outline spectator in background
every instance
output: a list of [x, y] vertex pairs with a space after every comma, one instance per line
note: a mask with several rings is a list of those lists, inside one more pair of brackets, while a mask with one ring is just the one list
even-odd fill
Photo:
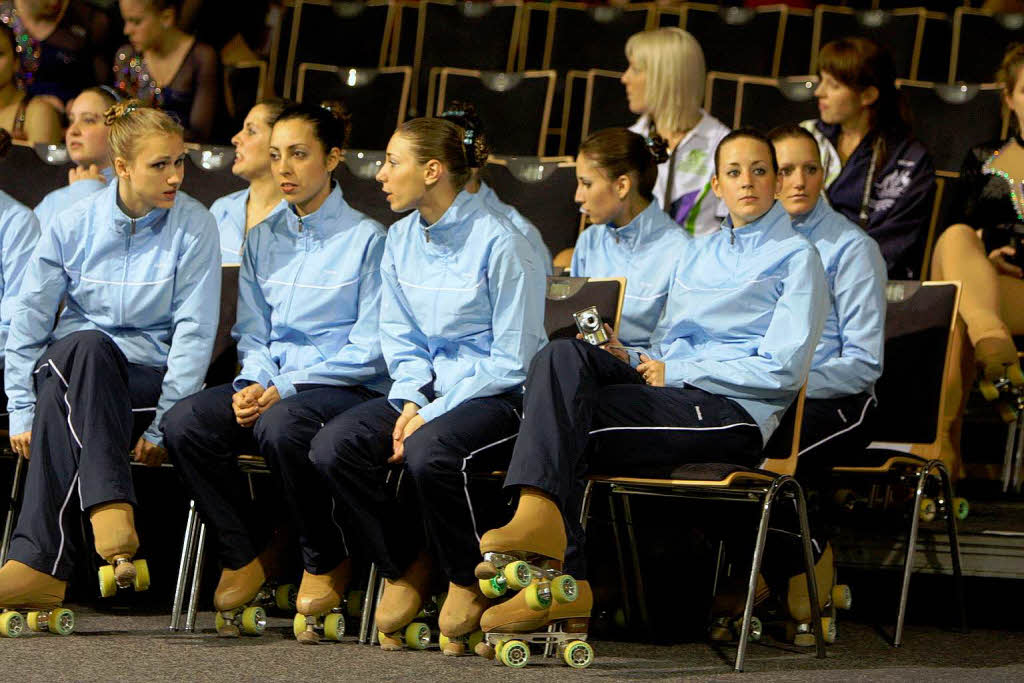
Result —
[[19, 78], [19, 62], [15, 49], [15, 35], [7, 25], [0, 23], [0, 127], [8, 131], [13, 139], [22, 141], [56, 143], [61, 140], [61, 127], [58, 112], [40, 98], [36, 98], [25, 92]]
[[659, 165], [654, 194], [656, 203], [689, 232], [698, 235], [717, 230], [727, 211], [711, 191], [712, 157], [719, 142], [730, 129], [702, 109], [706, 73], [703, 51], [694, 37], [681, 29], [673, 27], [641, 32], [629, 37], [625, 50], [629, 66], [621, 81], [625, 87], [630, 110], [642, 117], [629, 129], [650, 138], [661, 137], [667, 144], [669, 159]]
[[890, 53], [868, 38], [852, 37], [832, 41], [823, 47], [818, 61], [820, 82], [815, 92], [821, 117], [801, 123], [817, 138], [821, 152], [827, 198], [835, 209], [860, 226], [880, 244], [890, 279], [917, 279], [922, 264], [935, 184], [934, 166], [923, 144], [912, 137], [909, 116], [901, 95], [895, 86], [894, 67]]
[[114, 62], [114, 80], [117, 87], [131, 96], [176, 115], [185, 129], [187, 141], [203, 142], [209, 140], [214, 127], [219, 101], [219, 62], [215, 49], [175, 27], [181, 0], [119, 0], [120, 8], [125, 24], [124, 31], [130, 42], [117, 50]]
[[98, 86], [82, 91], [68, 106], [69, 126], [65, 132], [65, 141], [70, 159], [77, 165], [68, 173], [68, 185], [48, 193], [34, 210], [41, 226], [46, 228], [59, 212], [85, 197], [103, 188], [114, 175], [111, 163], [105, 119], [105, 112], [123, 97], [109, 86]]
[[111, 20], [103, 11], [91, 6], [82, 0], [1, 0], [0, 5], [0, 21], [13, 31], [22, 50], [19, 54], [20, 63], [19, 74], [29, 94], [42, 97], [63, 114], [66, 103], [86, 87], [106, 81], [110, 66], [108, 47]]
[[960, 456], [960, 428], [967, 397], [977, 371], [989, 381], [1007, 376], [1014, 384], [1024, 384], [1024, 380], [1012, 335], [1024, 333], [1024, 279], [1022, 241], [1024, 234], [1024, 199], [1021, 195], [1020, 179], [1024, 177], [1024, 81], [1024, 46], [1016, 45], [1006, 53], [996, 78], [1004, 86], [1004, 101], [1010, 110], [1012, 135], [1008, 139], [988, 141], [973, 147], [964, 161], [953, 191], [949, 214], [951, 224], [936, 241], [931, 273], [933, 279], [962, 281], [962, 291], [959, 311], [966, 328], [966, 341], [960, 329], [955, 341], [963, 344], [963, 354], [955, 353], [947, 378], [947, 399], [941, 424], [942, 456], [954, 477], [963, 475]]
[[264, 42], [270, 0], [219, 0], [212, 2], [205, 0], [183, 0], [178, 23], [179, 28], [188, 33], [194, 33], [200, 41], [210, 44], [218, 51], [221, 61], [225, 66], [258, 59], [257, 52]]

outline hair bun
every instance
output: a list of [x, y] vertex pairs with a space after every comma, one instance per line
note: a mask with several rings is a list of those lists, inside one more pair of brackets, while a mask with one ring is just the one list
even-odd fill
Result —
[[338, 100], [325, 100], [320, 103], [320, 107], [330, 113], [335, 119], [347, 125], [351, 120], [351, 114], [345, 102]]
[[667, 141], [656, 133], [652, 133], [651, 136], [645, 138], [645, 143], [656, 164], [660, 164], [666, 162], [669, 158]]
[[12, 143], [12, 135], [5, 129], [0, 127], [0, 158], [5, 157], [10, 148]]
[[440, 118], [455, 124], [463, 129], [463, 144], [468, 166], [472, 168], [480, 168], [485, 164], [490, 152], [489, 146], [485, 136], [483, 122], [477, 114], [474, 106], [471, 102], [451, 101], [446, 109], [441, 113]]
[[117, 120], [125, 117], [135, 111], [146, 106], [141, 100], [135, 99], [130, 99], [117, 102], [107, 109], [104, 114], [105, 122], [106, 126], [111, 126]]

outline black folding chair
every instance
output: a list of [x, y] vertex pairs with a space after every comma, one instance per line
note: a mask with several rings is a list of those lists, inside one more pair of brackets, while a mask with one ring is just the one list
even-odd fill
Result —
[[43, 143], [32, 145], [16, 141], [11, 146], [5, 157], [0, 158], [0, 188], [23, 204], [31, 208], [37, 205], [49, 192], [67, 185], [68, 181], [68, 172], [72, 167], [64, 145], [50, 145]]
[[563, 135], [560, 144], [559, 154], [574, 154], [580, 142], [593, 132], [607, 128], [619, 126], [627, 127], [633, 124], [637, 118], [629, 109], [624, 89], [620, 81], [622, 73], [597, 69], [591, 69], [585, 72], [571, 71], [567, 74], [562, 123]]
[[995, 14], [968, 7], [957, 7], [954, 13], [952, 32], [952, 51], [950, 59], [948, 82], [984, 83], [993, 81], [1004, 54], [1011, 44], [1024, 42], [1024, 14]]
[[922, 7], [892, 10], [888, 11], [879, 9], [857, 10], [847, 7], [820, 5], [815, 9], [813, 37], [811, 44], [811, 73], [816, 73], [819, 53], [822, 46], [833, 40], [845, 37], [858, 36], [870, 38], [887, 48], [892, 55], [897, 77], [917, 79], [927, 11]]

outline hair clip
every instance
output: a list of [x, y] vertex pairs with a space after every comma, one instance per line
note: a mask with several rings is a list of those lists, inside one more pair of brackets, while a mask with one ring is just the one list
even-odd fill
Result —
[[658, 164], [662, 163], [668, 159], [667, 148], [667, 141], [655, 132], [650, 136], [645, 138], [645, 144], [650, 154]]
[[98, 86], [98, 89], [102, 90], [113, 98], [116, 103], [120, 102], [124, 99], [123, 95], [114, 88], [106, 84]]
[[334, 113], [334, 109], [333, 106], [327, 103], [320, 103], [320, 108], [330, 113]]

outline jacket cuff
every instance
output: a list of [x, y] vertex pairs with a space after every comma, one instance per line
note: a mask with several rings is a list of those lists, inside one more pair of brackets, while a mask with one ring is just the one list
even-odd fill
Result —
[[270, 385], [275, 386], [278, 390], [279, 395], [281, 399], [289, 397], [297, 393], [294, 385], [286, 375], [279, 375], [269, 381]]
[[243, 367], [243, 369], [233, 382], [233, 388], [238, 392], [253, 383], [259, 384], [266, 389], [270, 384], [273, 378], [270, 373], [262, 369], [252, 372]]
[[388, 396], [389, 402], [400, 412], [403, 410], [405, 402], [411, 402], [421, 407], [428, 405], [429, 402], [424, 395], [408, 384], [397, 384], [393, 384]]
[[34, 406], [10, 412], [9, 417], [9, 433], [12, 435], [18, 435], [31, 430], [34, 417]]

